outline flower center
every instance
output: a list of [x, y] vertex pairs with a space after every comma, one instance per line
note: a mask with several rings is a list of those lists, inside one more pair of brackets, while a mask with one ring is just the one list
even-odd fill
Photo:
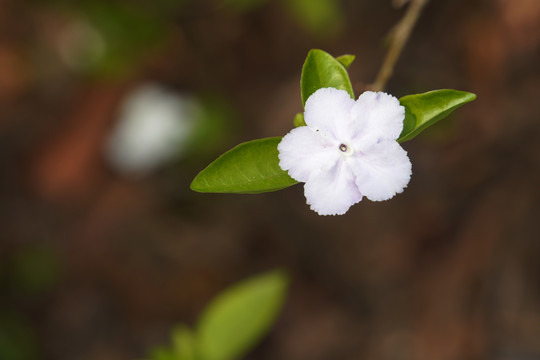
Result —
[[341, 143], [338, 148], [345, 155], [349, 156], [353, 154], [354, 150], [352, 147], [344, 143]]

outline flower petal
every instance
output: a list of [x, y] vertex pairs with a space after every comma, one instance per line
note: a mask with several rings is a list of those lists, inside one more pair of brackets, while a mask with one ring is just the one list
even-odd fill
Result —
[[396, 140], [402, 132], [405, 113], [405, 109], [400, 104], [398, 99], [390, 95], [383, 92], [375, 92], [367, 91], [360, 95], [360, 96], [351, 109], [351, 116], [354, 121], [356, 134], [363, 134], [368, 133], [372, 136], [382, 139], [387, 139]]
[[327, 171], [333, 167], [339, 159], [340, 156], [338, 146], [333, 139], [327, 137], [320, 133], [313, 130], [306, 126], [302, 126], [294, 129], [284, 136], [282, 140], [278, 145], [279, 157], [279, 166], [285, 171], [294, 179], [298, 181], [305, 182], [314, 173], [318, 173], [322, 171]]
[[345, 140], [342, 136], [348, 136], [348, 127], [351, 120], [350, 111], [355, 102], [346, 91], [333, 88], [320, 88], [308, 98], [305, 104], [305, 109], [304, 118], [307, 126], [315, 130], [333, 135], [336, 139]]
[[353, 171], [356, 177], [356, 184], [360, 192], [369, 199], [373, 201], [381, 201], [390, 199], [396, 194], [402, 192], [409, 182], [412, 172], [412, 166], [405, 150], [394, 140], [387, 140], [373, 145], [364, 153], [353, 159]]
[[327, 171], [312, 175], [308, 180], [304, 186], [304, 193], [308, 203], [312, 209], [321, 215], [343, 215], [353, 205], [362, 200], [362, 195], [356, 186], [354, 174], [346, 163], [340, 159], [333, 168]]

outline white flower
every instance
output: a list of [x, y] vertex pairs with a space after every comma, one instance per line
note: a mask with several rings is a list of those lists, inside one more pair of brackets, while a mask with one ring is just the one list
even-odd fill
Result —
[[126, 175], [144, 175], [152, 171], [182, 155], [189, 138], [193, 133], [197, 118], [202, 110], [196, 100], [171, 91], [158, 84], [144, 84], [134, 90], [127, 97], [121, 108], [120, 117], [109, 138], [105, 150], [105, 155], [114, 169]]
[[373, 201], [387, 200], [402, 192], [409, 182], [412, 171], [411, 163], [406, 153], [396, 141], [403, 129], [404, 108], [395, 97], [382, 92], [364, 92], [355, 102], [346, 91], [331, 88], [323, 88], [318, 90], [308, 98], [305, 104], [304, 118], [307, 125], [293, 129], [284, 137], [278, 146], [280, 167], [294, 179], [300, 182], [305, 182], [304, 191], [307, 202], [313, 210], [322, 215], [342, 215], [364, 196]]

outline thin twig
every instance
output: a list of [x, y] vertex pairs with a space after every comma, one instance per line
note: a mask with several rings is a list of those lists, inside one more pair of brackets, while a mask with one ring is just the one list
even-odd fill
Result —
[[374, 83], [369, 87], [374, 91], [381, 91], [385, 89], [386, 84], [393, 73], [394, 67], [409, 37], [412, 30], [418, 19], [422, 9], [429, 0], [412, 0], [404, 16], [398, 24], [393, 29], [389, 48], [383, 63]]

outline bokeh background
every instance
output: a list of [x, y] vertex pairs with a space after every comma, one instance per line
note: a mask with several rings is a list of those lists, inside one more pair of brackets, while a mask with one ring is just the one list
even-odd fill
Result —
[[86, 0], [78, 1], [0, 0], [0, 359], [70, 359], [116, 360], [144, 358], [154, 346], [168, 343], [171, 329], [180, 322], [193, 324], [206, 303], [227, 286], [253, 274], [279, 267], [288, 269], [292, 280], [285, 306], [272, 331], [246, 359], [420, 359], [540, 359], [540, 2], [536, 0], [432, 0], [426, 7], [386, 89], [396, 97], [446, 87], [478, 93], [478, 99], [405, 145], [413, 164], [413, 178], [404, 193], [382, 204], [363, 201], [341, 217], [321, 217], [308, 209], [300, 185], [275, 193], [256, 195], [214, 195], [193, 193], [188, 187], [194, 175], [220, 154], [241, 141], [286, 134], [301, 108], [299, 81], [302, 63], [310, 48], [321, 48], [336, 56], [348, 53], [358, 55], [349, 72], [357, 95], [373, 81], [385, 54], [386, 36], [404, 12], [387, 0], [158, 0]]

